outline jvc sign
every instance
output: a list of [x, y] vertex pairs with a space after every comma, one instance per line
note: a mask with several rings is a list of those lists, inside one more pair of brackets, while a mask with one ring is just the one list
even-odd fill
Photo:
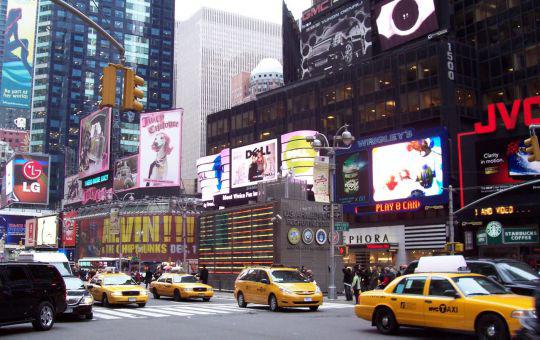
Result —
[[525, 125], [528, 126], [535, 124], [540, 124], [540, 117], [533, 117], [533, 107], [540, 108], [540, 96], [535, 96], [523, 100], [519, 99], [515, 100], [509, 111], [506, 105], [501, 102], [488, 105], [488, 119], [487, 124], [477, 123], [474, 126], [476, 134], [483, 134], [492, 133], [497, 130], [497, 114], [499, 115], [504, 125], [507, 130], [514, 130], [516, 127], [520, 113], [523, 113], [523, 120]]

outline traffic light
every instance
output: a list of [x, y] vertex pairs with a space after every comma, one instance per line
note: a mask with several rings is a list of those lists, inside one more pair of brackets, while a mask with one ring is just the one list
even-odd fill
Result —
[[525, 140], [526, 152], [529, 156], [528, 155], [528, 160], [529, 162], [540, 161], [540, 147], [538, 137], [539, 136], [533, 135], [530, 138]]
[[144, 97], [144, 92], [137, 87], [143, 86], [145, 82], [143, 78], [139, 77], [135, 74], [134, 70], [130, 69], [124, 69], [124, 88], [123, 105], [123, 109], [127, 111], [135, 111], [139, 112], [143, 110], [144, 106], [138, 101]]
[[444, 248], [446, 253], [447, 252], [461, 253], [464, 251], [464, 247], [463, 243], [457, 242], [452, 243], [450, 242], [451, 243], [446, 243]]
[[340, 246], [338, 247], [339, 255], [342, 256], [347, 256], [348, 254], [348, 246]]
[[99, 93], [101, 100], [99, 103], [99, 108], [108, 107], [114, 107], [115, 103], [116, 95], [116, 68], [113, 66], [107, 66], [103, 68], [103, 74], [100, 78], [100, 82]]

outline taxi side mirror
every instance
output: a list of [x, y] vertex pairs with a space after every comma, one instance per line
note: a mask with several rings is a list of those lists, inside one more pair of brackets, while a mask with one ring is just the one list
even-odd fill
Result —
[[269, 283], [268, 279], [264, 278], [259, 281], [264, 284], [269, 284]]
[[458, 293], [456, 291], [452, 290], [446, 290], [443, 292], [443, 296], [448, 297], [454, 298], [458, 298], [460, 297]]
[[97, 280], [96, 283], [97, 285], [101, 286], [102, 284], [102, 280]]

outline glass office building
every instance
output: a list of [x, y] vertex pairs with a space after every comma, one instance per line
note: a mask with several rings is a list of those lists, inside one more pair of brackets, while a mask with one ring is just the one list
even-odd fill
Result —
[[[51, 203], [62, 199], [64, 177], [76, 173], [79, 138], [79, 126], [81, 118], [97, 109], [99, 99], [98, 92], [102, 68], [110, 63], [119, 63], [119, 54], [109, 42], [77, 18], [47, 0], [40, 0], [38, 10], [35, 65], [31, 114], [31, 151], [51, 154], [52, 167], [50, 185]], [[137, 74], [145, 79], [143, 103], [147, 112], [172, 108], [174, 17], [174, 0], [85, 0], [75, 2], [75, 6], [101, 26], [125, 47], [126, 65], [135, 69]], [[138, 152], [138, 114], [122, 113], [115, 109], [113, 113], [111, 152], [116, 157]], [[122, 81], [118, 72], [117, 85], [117, 103], [120, 104]]]

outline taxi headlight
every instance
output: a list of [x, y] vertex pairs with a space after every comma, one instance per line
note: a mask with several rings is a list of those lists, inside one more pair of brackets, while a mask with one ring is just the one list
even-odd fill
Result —
[[118, 297], [122, 296], [122, 292], [116, 291], [115, 291], [111, 293], [111, 296]]
[[213, 291], [213, 288], [212, 287], [208, 287], [207, 290], [208, 291]]
[[321, 290], [319, 286], [316, 286], [315, 294], [316, 292], [316, 294], [321, 293]]
[[94, 301], [92, 296], [91, 295], [87, 295], [89, 296], [86, 296], [82, 299], [81, 304], [86, 305], [92, 305]]
[[513, 318], [522, 319], [532, 318], [536, 318], [536, 311], [534, 310], [516, 310], [511, 313], [511, 317]]
[[282, 287], [279, 288], [282, 293], [287, 294], [294, 294], [294, 292]]
[[140, 291], [140, 295], [143, 296], [147, 296], [148, 294], [149, 293], [145, 290], [141, 290], [143, 291]]
[[184, 291], [189, 292], [194, 290], [191, 288], [183, 288]]

